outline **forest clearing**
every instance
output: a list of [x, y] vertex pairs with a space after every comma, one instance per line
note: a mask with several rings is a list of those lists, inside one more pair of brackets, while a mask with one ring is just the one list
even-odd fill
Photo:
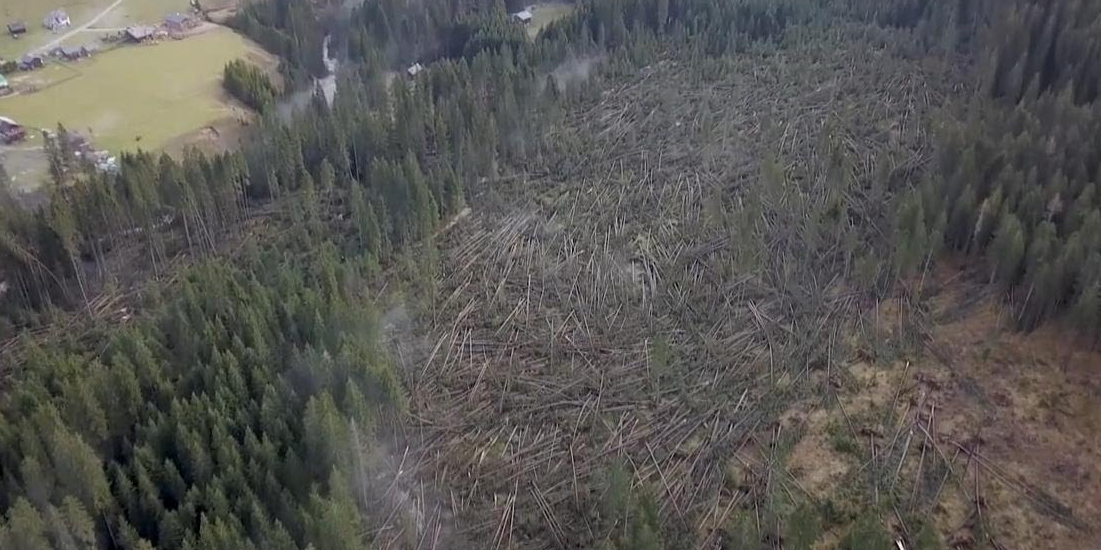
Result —
[[567, 16], [575, 9], [573, 4], [562, 2], [535, 3], [528, 8], [532, 15], [532, 21], [527, 26], [527, 32], [529, 37], [533, 39], [537, 37], [538, 33], [549, 24], [555, 21]]

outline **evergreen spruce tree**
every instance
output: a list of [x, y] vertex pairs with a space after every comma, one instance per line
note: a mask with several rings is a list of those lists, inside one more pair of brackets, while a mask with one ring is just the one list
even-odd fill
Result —
[[41, 550], [49, 547], [46, 532], [46, 525], [40, 514], [26, 499], [20, 498], [8, 509], [6, 520], [0, 527], [0, 546], [6, 549], [15, 550]]

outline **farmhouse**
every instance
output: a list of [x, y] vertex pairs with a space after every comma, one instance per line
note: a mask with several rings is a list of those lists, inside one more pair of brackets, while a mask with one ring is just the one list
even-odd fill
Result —
[[49, 13], [44, 20], [44, 26], [52, 31], [56, 31], [71, 25], [71, 20], [65, 11], [58, 9]]
[[0, 116], [0, 143], [11, 144], [22, 141], [26, 136], [26, 131], [24, 127], [15, 121], [6, 117]]
[[7, 29], [10, 34], [13, 38], [17, 38], [27, 32], [26, 24], [22, 21], [15, 21], [7, 24]]
[[517, 21], [525, 25], [531, 23], [533, 16], [532, 12], [528, 8], [519, 12], [512, 14], [512, 17]]
[[165, 27], [171, 32], [183, 32], [196, 26], [197, 22], [189, 15], [177, 12], [169, 15], [165, 18]]
[[157, 28], [150, 26], [132, 26], [126, 28], [126, 35], [128, 39], [134, 42], [143, 42], [152, 38], [153, 38], [156, 33]]
[[20, 59], [19, 66], [20, 70], [26, 71], [44, 67], [44, 61], [42, 56], [37, 54], [27, 54]]
[[90, 53], [86, 47], [70, 46], [59, 48], [58, 53], [63, 59], [70, 61], [74, 61], [88, 56]]

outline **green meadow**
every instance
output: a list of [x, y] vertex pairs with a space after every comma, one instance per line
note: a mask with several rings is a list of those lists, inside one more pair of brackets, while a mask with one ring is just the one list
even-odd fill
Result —
[[184, 40], [171, 40], [149, 45], [125, 45], [78, 62], [46, 69], [57, 72], [58, 79], [35, 92], [0, 98], [0, 113], [33, 128], [53, 128], [60, 122], [70, 129], [90, 136], [96, 147], [113, 151], [141, 149], [158, 150], [175, 138], [204, 127], [212, 122], [231, 115], [229, 100], [221, 85], [223, 67], [228, 61], [238, 58], [251, 58], [254, 62], [265, 63], [270, 58], [256, 44], [225, 28], [218, 28]]

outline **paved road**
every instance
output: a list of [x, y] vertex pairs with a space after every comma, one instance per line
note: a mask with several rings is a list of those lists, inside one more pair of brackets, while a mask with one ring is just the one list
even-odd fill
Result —
[[86, 30], [90, 27], [94, 25], [111, 11], [126, 0], [116, 0], [112, 4], [99, 13], [90, 20], [79, 26], [71, 29], [63, 35], [55, 39], [49, 43], [36, 49], [49, 52], [48, 51], [56, 47], [66, 40], [75, 35]]

